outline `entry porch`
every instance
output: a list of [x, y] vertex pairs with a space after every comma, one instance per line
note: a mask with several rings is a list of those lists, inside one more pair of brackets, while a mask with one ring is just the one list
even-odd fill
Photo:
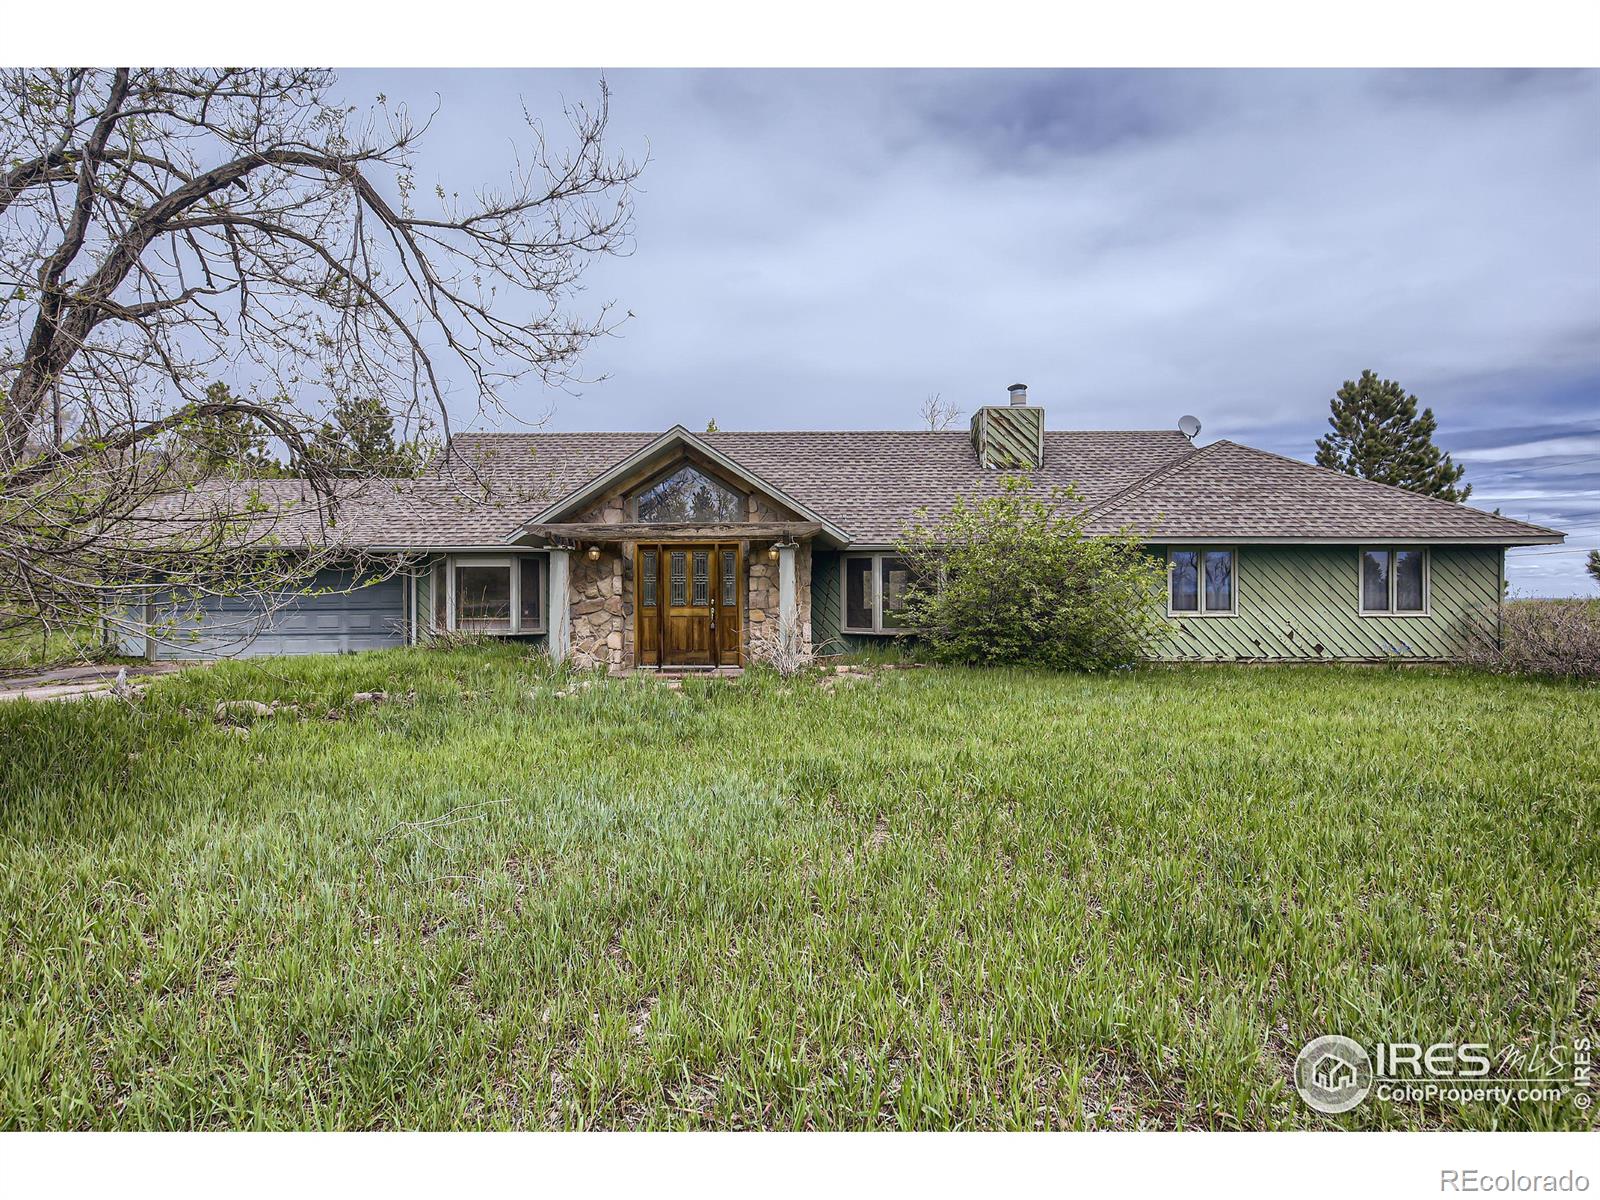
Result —
[[605, 522], [547, 524], [528, 528], [527, 533], [547, 542], [549, 559], [549, 652], [554, 659], [615, 670], [738, 670], [751, 662], [752, 651], [771, 639], [788, 638], [810, 653], [810, 543], [821, 527], [811, 522], [771, 521], [716, 524]]

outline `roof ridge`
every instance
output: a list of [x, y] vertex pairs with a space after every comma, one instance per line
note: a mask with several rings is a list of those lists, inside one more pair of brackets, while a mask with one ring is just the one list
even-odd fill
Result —
[[[965, 438], [970, 434], [965, 430], [873, 429], [832, 429], [720, 430], [710, 433], [699, 431], [695, 436], [764, 436], [783, 435], [828, 436], [871, 434], [895, 434], [913, 436], [947, 436]], [[619, 430], [562, 431], [540, 430], [516, 431], [493, 430], [487, 431], [463, 431], [452, 435], [451, 440], [470, 437], [657, 437], [669, 431], [673, 426], [660, 430]], [[1115, 429], [1047, 429], [1045, 435], [1053, 436], [1130, 434], [1172, 436], [1183, 436], [1178, 430], [1129, 428]]]
[[1162, 478], [1208, 453], [1222, 442], [1220, 440], [1203, 447], [1194, 448], [1190, 453], [1182, 455], [1169, 462], [1160, 465], [1134, 481], [1119, 491], [1085, 510], [1084, 517], [1088, 518], [1102, 514], [1125, 500], [1137, 495]]
[[638, 436], [653, 437], [667, 431], [621, 430], [610, 431], [604, 430], [574, 431], [531, 429], [522, 431], [496, 430], [469, 430], [457, 432], [451, 435], [451, 440], [464, 437], [530, 437], [534, 436], [551, 437], [602, 436]]
[[1538, 532], [1548, 534], [1561, 532], [1513, 517], [1509, 517], [1468, 505], [1463, 501], [1450, 501], [1394, 485], [1354, 475], [1245, 444], [1221, 439], [1215, 445], [1226, 443], [1237, 448], [1330, 475], [1347, 482], [1352, 482], [1401, 494], [1413, 499], [1443, 506], [1452, 511], [1468, 510], [1483, 516], [1513, 523]]

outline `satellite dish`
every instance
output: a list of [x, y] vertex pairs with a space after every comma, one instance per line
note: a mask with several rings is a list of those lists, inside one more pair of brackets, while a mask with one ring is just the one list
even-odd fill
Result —
[[1202, 426], [1200, 420], [1192, 415], [1183, 415], [1178, 422], [1178, 428], [1185, 437], [1192, 441], [1200, 433]]

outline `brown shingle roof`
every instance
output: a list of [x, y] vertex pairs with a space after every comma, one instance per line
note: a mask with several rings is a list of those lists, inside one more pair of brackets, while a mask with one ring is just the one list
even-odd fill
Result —
[[[694, 436], [845, 530], [857, 544], [889, 544], [921, 507], [936, 515], [947, 511], [957, 496], [979, 497], [997, 494], [1003, 473], [979, 467], [968, 433], [955, 431], [710, 432]], [[649, 433], [581, 434], [461, 434], [452, 439], [451, 454], [497, 484], [547, 492], [573, 491], [661, 436]], [[1178, 431], [1046, 431], [1045, 465], [1033, 475], [1037, 487], [1075, 485], [1089, 504], [1105, 500], [1154, 468], [1175, 461], [1193, 449]]]
[[440, 479], [337, 481], [331, 510], [326, 508], [308, 484], [300, 480], [210, 481], [190, 492], [163, 496], [144, 507], [141, 515], [181, 527], [225, 519], [244, 523], [243, 536], [253, 540], [271, 537], [285, 544], [341, 545], [389, 549], [497, 546], [508, 542], [528, 516], [530, 504], [512, 488], [488, 489], [463, 482]]
[[[1556, 531], [1358, 479], [1224, 440], [1197, 450], [1177, 431], [1061, 431], [1045, 433], [1045, 465], [1033, 475], [1037, 487], [1075, 485], [1092, 513], [1091, 529], [1102, 533], [1128, 526], [1155, 539], [1479, 540], [1512, 544], [1561, 539]], [[443, 466], [428, 478], [339, 484], [335, 524], [327, 527], [310, 488], [296, 480], [213, 484], [152, 506], [147, 515], [174, 520], [238, 504], [241, 489], [257, 490], [269, 511], [258, 518], [285, 542], [329, 542], [388, 549], [494, 546], [510, 542], [524, 523], [663, 436], [641, 433], [457, 434]], [[1004, 473], [979, 467], [965, 431], [715, 432], [694, 436], [848, 533], [854, 544], [887, 545], [923, 508], [936, 517], [957, 498], [996, 495]]]
[[1314, 539], [1323, 540], [1478, 540], [1511, 543], [1560, 538], [1554, 530], [1355, 477], [1221, 439], [1152, 473], [1093, 510], [1089, 527], [1098, 533], [1126, 527], [1155, 538]]

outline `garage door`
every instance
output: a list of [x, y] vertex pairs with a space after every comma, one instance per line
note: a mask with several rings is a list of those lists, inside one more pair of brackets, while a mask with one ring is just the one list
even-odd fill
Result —
[[200, 601], [154, 606], [155, 630], [151, 658], [172, 659], [320, 654], [388, 648], [404, 645], [404, 579], [397, 577], [351, 589], [355, 579], [349, 571], [320, 571], [312, 586], [322, 594], [283, 594], [267, 605], [258, 597], [207, 597]]

